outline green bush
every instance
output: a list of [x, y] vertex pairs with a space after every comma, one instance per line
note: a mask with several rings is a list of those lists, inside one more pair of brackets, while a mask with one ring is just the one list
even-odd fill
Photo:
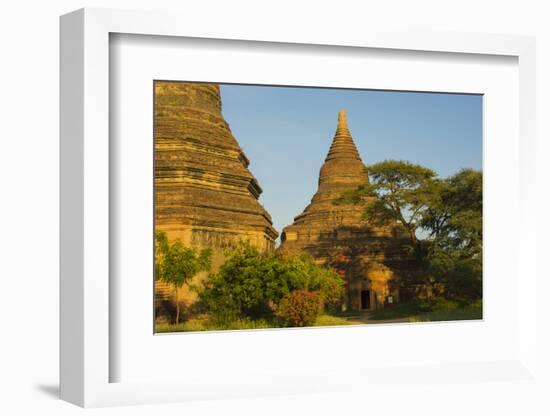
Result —
[[306, 290], [296, 290], [285, 295], [279, 304], [276, 311], [276, 316], [282, 326], [293, 327], [313, 326], [322, 309], [322, 298], [318, 293]]
[[284, 282], [277, 282], [274, 277], [274, 267], [268, 256], [262, 254], [254, 247], [248, 244], [241, 244], [215, 274], [210, 276], [199, 293], [199, 298], [206, 306], [211, 315], [212, 320], [219, 326], [224, 326], [243, 317], [260, 318], [270, 314], [269, 298], [277, 299], [285, 294]]
[[473, 260], [466, 260], [458, 261], [448, 273], [444, 281], [447, 292], [447, 296], [457, 299], [463, 299], [474, 300], [482, 298], [482, 265], [480, 259], [475, 259]]
[[277, 306], [286, 295], [293, 291], [304, 290], [315, 292], [318, 296], [321, 304], [334, 305], [342, 298], [344, 289], [342, 280], [335, 271], [328, 269], [316, 264], [310, 257], [302, 256], [293, 256], [281, 253], [260, 253], [254, 246], [244, 243], [231, 253], [229, 257], [216, 274], [210, 276], [199, 293], [200, 300], [205, 305], [213, 320], [219, 325], [223, 326], [242, 318], [261, 319], [272, 319]]

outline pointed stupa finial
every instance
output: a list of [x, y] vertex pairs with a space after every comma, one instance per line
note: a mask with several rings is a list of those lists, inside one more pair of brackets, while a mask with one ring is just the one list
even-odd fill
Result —
[[336, 131], [336, 136], [351, 136], [348, 126], [347, 117], [346, 113], [344, 109], [345, 108], [340, 108], [338, 115], [338, 121]]
[[[359, 154], [347, 125], [347, 117], [344, 109], [340, 109], [338, 113], [338, 121], [336, 131], [327, 155], [319, 173], [318, 188], [310, 203], [302, 213], [296, 217], [293, 226], [285, 228], [286, 235], [292, 235], [287, 232], [295, 226], [300, 226], [307, 223], [323, 223], [322, 228], [333, 220], [340, 224], [342, 217], [332, 215], [336, 208], [332, 201], [341, 196], [342, 192], [355, 189], [359, 186], [368, 182], [368, 174]], [[285, 240], [287, 245], [289, 240]]]
[[338, 129], [343, 128], [347, 129], [348, 128], [347, 121], [347, 117], [344, 108], [340, 108], [338, 115]]
[[334, 138], [328, 154], [326, 160], [330, 160], [336, 158], [343, 158], [360, 160], [359, 155], [354, 143], [348, 127], [346, 111], [342, 107], [338, 114], [338, 119], [337, 126]]

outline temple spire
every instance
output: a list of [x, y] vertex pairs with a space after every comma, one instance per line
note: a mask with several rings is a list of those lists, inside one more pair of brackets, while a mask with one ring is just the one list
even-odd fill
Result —
[[347, 116], [345, 111], [342, 107], [339, 111], [338, 115], [338, 119], [337, 130], [336, 135], [339, 132], [346, 134], [350, 134], [349, 131], [347, 121]]
[[333, 159], [348, 159], [361, 160], [348, 127], [347, 118], [345, 110], [341, 108], [338, 114], [338, 123], [333, 141], [326, 158], [326, 162]]
[[[414, 272], [406, 247], [407, 240], [401, 237], [396, 224], [381, 224], [364, 221], [364, 206], [360, 204], [334, 204], [345, 192], [355, 190], [369, 181], [367, 170], [360, 158], [349, 130], [345, 111], [341, 109], [338, 114], [338, 121], [331, 147], [319, 173], [318, 189], [302, 213], [295, 217], [293, 223], [284, 228], [281, 235], [281, 250], [297, 254], [306, 253], [312, 256], [318, 264], [332, 264], [339, 253], [344, 253], [349, 265], [344, 272], [346, 283], [346, 303], [350, 309], [365, 309], [382, 306], [389, 293], [397, 300], [399, 296], [396, 285], [402, 275], [409, 276]], [[376, 197], [366, 197], [364, 202], [375, 201]]]

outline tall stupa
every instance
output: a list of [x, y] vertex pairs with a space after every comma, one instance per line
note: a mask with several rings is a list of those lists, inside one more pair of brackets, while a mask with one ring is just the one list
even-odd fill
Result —
[[320, 170], [317, 191], [304, 211], [294, 218], [294, 223], [284, 228], [281, 237], [281, 249], [293, 253], [305, 252], [309, 254], [321, 264], [335, 265], [345, 273], [346, 289], [346, 303], [348, 307], [355, 310], [380, 308], [387, 304], [399, 301], [399, 288], [402, 277], [411, 270], [412, 265], [405, 247], [406, 239], [397, 225], [375, 226], [366, 222], [363, 216], [364, 206], [350, 204], [336, 205], [332, 202], [346, 191], [353, 190], [369, 181], [367, 170], [361, 159], [350, 132], [345, 111], [340, 109], [336, 131], [325, 161]]
[[[262, 189], [248, 168], [249, 161], [231, 131], [221, 112], [222, 106], [219, 85], [207, 84], [157, 81], [154, 85], [155, 93], [154, 117], [155, 177], [155, 231], [165, 231], [170, 240], [179, 239], [187, 246], [214, 249], [214, 268], [224, 261], [224, 251], [234, 246], [241, 240], [246, 240], [263, 251], [273, 250], [278, 233], [273, 227], [271, 217], [258, 200]], [[159, 282], [156, 287], [159, 296], [166, 292], [166, 287]]]

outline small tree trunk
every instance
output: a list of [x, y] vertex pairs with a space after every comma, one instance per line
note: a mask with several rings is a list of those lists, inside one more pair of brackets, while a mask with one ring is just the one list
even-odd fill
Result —
[[179, 324], [180, 309], [178, 293], [178, 287], [179, 286], [175, 285], [175, 294], [176, 312], [176, 325]]
[[414, 247], [416, 248], [417, 246], [417, 240], [414, 228], [409, 228], [409, 236], [413, 246]]
[[420, 258], [420, 252], [419, 247], [418, 240], [416, 236], [416, 229], [412, 227], [408, 227], [409, 237], [410, 238], [415, 255], [419, 260]]

